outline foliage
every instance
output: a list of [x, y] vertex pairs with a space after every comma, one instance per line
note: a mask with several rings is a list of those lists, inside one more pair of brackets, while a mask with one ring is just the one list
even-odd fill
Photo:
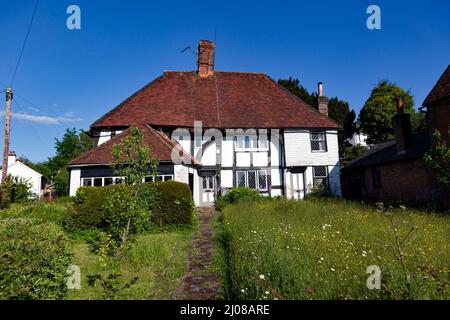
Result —
[[192, 225], [194, 217], [194, 211], [195, 205], [193, 201], [191, 191], [189, 185], [174, 181], [156, 182], [156, 187], [158, 195], [158, 205], [152, 217], [152, 221], [158, 226], [171, 225]]
[[348, 164], [363, 154], [368, 150], [368, 148], [364, 146], [357, 144], [359, 145], [351, 146], [347, 147], [344, 151], [341, 160], [341, 166], [344, 166]]
[[[359, 116], [359, 120], [360, 126], [363, 132], [368, 135], [368, 143], [374, 144], [389, 140], [394, 138], [394, 130], [392, 124], [392, 118], [396, 112], [396, 106], [398, 98], [402, 98], [404, 107], [404, 112], [412, 115], [415, 113], [414, 108], [414, 101], [412, 96], [397, 85], [386, 80], [384, 80], [379, 82], [377, 86], [372, 91], [370, 96], [361, 110]], [[412, 128], [415, 130], [418, 128]]]
[[147, 174], [156, 175], [158, 163], [158, 160], [152, 157], [149, 147], [145, 144], [143, 132], [138, 127], [132, 127], [129, 135], [124, 138], [120, 144], [115, 144], [112, 149], [113, 160], [112, 166], [114, 170], [114, 174], [124, 178], [124, 182], [128, 187], [120, 190], [112, 188], [104, 207], [108, 212], [109, 229], [112, 233], [114, 240], [120, 240], [122, 246], [126, 241], [138, 231], [136, 227], [144, 221], [149, 221], [149, 215], [151, 215], [148, 204], [148, 199], [142, 196], [145, 186], [143, 182]]
[[104, 206], [108, 190], [112, 187], [82, 187], [77, 190], [73, 205], [74, 210], [70, 211], [67, 221], [67, 225], [69, 229], [88, 229], [93, 227], [97, 227], [101, 228], [106, 226], [106, 220], [103, 206]]
[[[450, 149], [446, 142], [442, 137], [441, 133], [436, 129], [433, 135], [434, 137], [435, 144], [431, 150], [426, 153], [424, 158], [426, 162], [435, 173], [439, 182], [445, 185], [450, 185]], [[447, 134], [450, 136], [450, 129]]]
[[227, 205], [236, 203], [242, 201], [254, 201], [262, 197], [257, 190], [241, 187], [233, 188], [229, 190], [224, 194], [218, 196], [215, 203], [216, 209], [220, 210], [224, 209]]
[[71, 259], [69, 242], [60, 227], [52, 223], [41, 223], [37, 220], [31, 219], [2, 219], [0, 223], [0, 299], [61, 299], [67, 294], [67, 268]]
[[[408, 209], [390, 209], [397, 233], [393, 233], [390, 220], [374, 208], [355, 203], [332, 199], [312, 199], [304, 201], [292, 201], [280, 199], [271, 201], [244, 202], [226, 207], [223, 211], [221, 242], [225, 253], [226, 273], [224, 277], [226, 298], [233, 299], [416, 299], [448, 299], [448, 262], [450, 258], [448, 232], [449, 216], [418, 212]], [[381, 268], [381, 289], [369, 290], [366, 285], [368, 277], [367, 266], [376, 265]], [[400, 264], [397, 239], [408, 239], [401, 244], [404, 267]], [[405, 267], [409, 275], [409, 281], [405, 282]]]
[[[102, 298], [131, 300], [136, 299], [142, 300], [155, 299], [170, 299], [172, 293], [177, 287], [179, 278], [185, 274], [187, 265], [187, 252], [192, 234], [190, 230], [186, 232], [178, 232], [138, 235], [130, 248], [118, 258], [106, 255], [106, 267], [102, 266], [97, 254], [91, 252], [84, 242], [79, 241], [74, 246], [74, 253], [73, 264], [79, 265], [83, 271], [81, 275], [81, 290], [70, 290], [68, 299], [98, 299]], [[111, 295], [106, 294], [102, 284], [96, 280], [96, 286], [88, 286], [89, 276], [101, 275], [105, 280], [112, 273], [120, 273], [117, 286], [122, 287], [129, 283], [136, 277], [137, 281], [132, 285], [122, 289]], [[114, 259], [119, 260], [114, 263]]]
[[8, 179], [7, 184], [8, 186], [8, 190], [10, 194], [10, 199], [11, 203], [21, 203], [28, 202], [32, 197], [36, 197], [37, 195], [32, 194], [31, 190], [31, 184], [26, 179], [15, 176], [8, 175]]
[[19, 218], [36, 219], [43, 222], [51, 222], [56, 224], [60, 226], [64, 226], [72, 210], [71, 204], [64, 203], [50, 202], [40, 201], [38, 202], [22, 204], [13, 204], [8, 210], [3, 210], [1, 214], [1, 218]]
[[299, 79], [289, 77], [289, 79], [282, 79], [278, 80], [278, 84], [280, 85], [299, 98], [311, 106], [317, 107], [317, 102], [313, 95], [310, 94], [306, 88], [301, 85]]

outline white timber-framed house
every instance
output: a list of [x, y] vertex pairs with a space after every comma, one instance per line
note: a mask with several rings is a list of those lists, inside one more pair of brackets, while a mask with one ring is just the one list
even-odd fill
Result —
[[199, 42], [197, 71], [167, 71], [131, 96], [91, 125], [90, 133], [95, 145], [92, 149], [69, 163], [70, 181], [70, 195], [75, 195], [79, 186], [104, 186], [120, 182], [121, 177], [115, 177], [109, 165], [112, 160], [111, 150], [113, 145], [129, 134], [131, 127], [136, 126], [143, 130], [145, 142], [159, 161], [158, 177], [148, 177], [146, 181], [170, 179], [189, 184], [197, 206], [212, 206], [217, 195], [234, 187], [243, 186], [255, 189], [265, 195], [301, 199], [316, 186], [325, 183], [333, 196], [341, 196], [338, 133], [339, 125], [328, 117], [328, 100], [323, 94], [322, 84], [319, 83], [318, 110], [312, 107], [289, 92], [263, 73], [214, 71], [215, 43], [204, 40]]

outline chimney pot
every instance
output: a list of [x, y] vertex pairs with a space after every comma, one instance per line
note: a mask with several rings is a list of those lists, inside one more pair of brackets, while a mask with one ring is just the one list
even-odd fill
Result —
[[318, 84], [318, 95], [319, 97], [323, 96], [323, 84], [324, 83], [320, 82]]
[[214, 75], [214, 70], [215, 50], [215, 46], [214, 42], [206, 40], [200, 40], [198, 47], [198, 57], [197, 64], [198, 68], [197, 72], [200, 77], [206, 77]]

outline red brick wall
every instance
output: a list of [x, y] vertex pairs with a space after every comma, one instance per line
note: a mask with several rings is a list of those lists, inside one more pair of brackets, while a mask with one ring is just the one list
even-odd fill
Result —
[[442, 136], [446, 139], [448, 145], [450, 145], [450, 138], [448, 134], [450, 127], [450, 102], [448, 99], [439, 103], [438, 103], [430, 108], [429, 109], [428, 121], [428, 125], [432, 134], [433, 134], [436, 129], [440, 131]]
[[406, 201], [416, 201], [420, 202], [434, 200], [439, 202], [447, 206], [450, 204], [450, 189], [448, 188], [445, 190], [438, 184], [433, 175], [421, 158], [406, 161], [389, 163], [380, 166], [381, 184], [381, 188], [373, 188], [372, 175], [370, 167], [365, 169], [365, 177], [367, 194], [369, 198], [385, 201], [401, 200]]

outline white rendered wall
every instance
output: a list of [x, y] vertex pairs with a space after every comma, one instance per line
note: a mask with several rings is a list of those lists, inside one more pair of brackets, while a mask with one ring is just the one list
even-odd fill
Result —
[[79, 168], [75, 168], [70, 170], [70, 178], [69, 195], [71, 196], [75, 196], [78, 189], [81, 185], [81, 169]]
[[[12, 159], [8, 161], [10, 165], [8, 167], [7, 173], [13, 177], [16, 177], [20, 179], [24, 180], [31, 185], [30, 190], [33, 194], [33, 196], [42, 197], [41, 183], [42, 175], [27, 166], [21, 162], [17, 161], [12, 163]], [[2, 171], [0, 169], [0, 177]]]

